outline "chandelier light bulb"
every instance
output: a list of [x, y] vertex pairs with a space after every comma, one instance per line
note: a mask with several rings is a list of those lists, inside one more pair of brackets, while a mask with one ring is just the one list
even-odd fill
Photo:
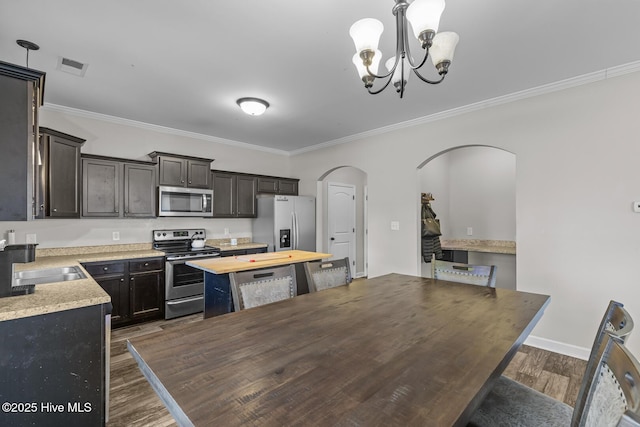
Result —
[[239, 105], [243, 112], [249, 115], [256, 116], [262, 115], [270, 105], [267, 101], [257, 98], [248, 98], [241, 98], [237, 100], [237, 104]]
[[351, 27], [349, 33], [353, 40], [356, 48], [356, 52], [359, 53], [365, 50], [375, 51], [378, 47], [380, 37], [384, 29], [383, 24], [378, 20], [370, 18], [365, 18], [354, 23]]

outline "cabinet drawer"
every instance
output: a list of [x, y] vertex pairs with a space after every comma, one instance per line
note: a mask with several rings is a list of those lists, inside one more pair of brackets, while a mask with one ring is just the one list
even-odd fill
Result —
[[106, 262], [102, 263], [99, 262], [95, 263], [91, 263], [83, 264], [84, 267], [91, 276], [97, 276], [115, 274], [120, 274], [124, 273], [125, 269], [125, 263], [121, 262], [114, 263], [112, 262]]
[[158, 270], [162, 270], [164, 267], [164, 258], [154, 258], [152, 259], [144, 259], [132, 261], [129, 262], [129, 272], [132, 273], [149, 271]]

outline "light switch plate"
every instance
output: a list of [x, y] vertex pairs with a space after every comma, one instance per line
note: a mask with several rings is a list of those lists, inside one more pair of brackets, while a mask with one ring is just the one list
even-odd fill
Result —
[[473, 234], [473, 228], [471, 227], [467, 227], [467, 236], [472, 236]]
[[391, 230], [398, 231], [400, 229], [400, 225], [398, 221], [391, 221]]
[[117, 241], [120, 240], [120, 235], [118, 231], [114, 231], [113, 233], [112, 231], [112, 239], [113, 241]]
[[30, 243], [34, 244], [37, 243], [36, 234], [26, 234], [26, 243]]

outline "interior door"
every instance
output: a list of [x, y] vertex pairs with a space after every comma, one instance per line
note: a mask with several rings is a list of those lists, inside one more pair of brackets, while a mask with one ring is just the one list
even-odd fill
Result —
[[328, 247], [333, 259], [337, 259], [349, 257], [352, 277], [355, 273], [354, 269], [356, 257], [356, 218], [355, 185], [336, 183], [328, 183], [327, 203], [328, 221]]

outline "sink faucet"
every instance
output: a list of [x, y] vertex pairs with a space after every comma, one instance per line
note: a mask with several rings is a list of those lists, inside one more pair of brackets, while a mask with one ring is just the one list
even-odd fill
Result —
[[12, 295], [12, 286], [14, 282], [14, 263], [24, 263], [33, 262], [35, 259], [35, 248], [38, 244], [19, 244], [15, 245], [8, 245], [0, 249], [0, 298], [7, 297]]

